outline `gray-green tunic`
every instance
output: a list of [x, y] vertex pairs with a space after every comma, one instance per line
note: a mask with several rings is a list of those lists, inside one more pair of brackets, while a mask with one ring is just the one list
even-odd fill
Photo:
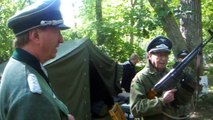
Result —
[[65, 120], [69, 117], [67, 117], [68, 111], [67, 107], [59, 100], [57, 98], [48, 84], [42, 76], [34, 69], [30, 66], [11, 57], [7, 65], [3, 74], [1, 83], [0, 88], [0, 120]]
[[[142, 120], [169, 120], [173, 118], [187, 115], [191, 110], [190, 104], [179, 105], [169, 104], [165, 104], [163, 103], [163, 99], [161, 95], [163, 93], [161, 93], [153, 99], [148, 99], [147, 96], [148, 93], [153, 87], [168, 71], [168, 70], [163, 71], [165, 72], [159, 73], [157, 72], [150, 63], [146, 65], [144, 69], [137, 73], [133, 80], [131, 84], [130, 97], [130, 108], [133, 115], [135, 119]], [[190, 93], [183, 89], [178, 85], [175, 87], [178, 89], [178, 93], [181, 93], [176, 97], [186, 98], [184, 99], [189, 101], [183, 101], [188, 103], [191, 101], [192, 93]]]

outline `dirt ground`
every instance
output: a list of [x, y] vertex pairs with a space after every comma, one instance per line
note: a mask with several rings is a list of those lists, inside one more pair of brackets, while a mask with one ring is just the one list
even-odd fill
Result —
[[191, 116], [191, 120], [213, 120], [213, 76], [208, 76], [208, 86], [209, 84], [208, 88], [209, 88], [208, 94], [203, 96], [199, 98], [196, 106], [195, 110]]

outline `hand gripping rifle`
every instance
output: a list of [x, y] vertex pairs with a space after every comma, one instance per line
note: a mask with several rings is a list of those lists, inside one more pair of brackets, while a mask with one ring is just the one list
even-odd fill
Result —
[[198, 46], [185, 57], [180, 63], [171, 70], [158, 82], [157, 82], [151, 90], [150, 92], [149, 90], [148, 97], [149, 99], [153, 99], [157, 94], [165, 90], [167, 90], [172, 87], [172, 85], [176, 84], [177, 82], [178, 81], [174, 78], [178, 77], [178, 76], [187, 65], [199, 52], [203, 47], [205, 47], [208, 42], [212, 40], [213, 36], [213, 32], [210, 30], [207, 31], [211, 34], [211, 37], [209, 39], [204, 41], [204, 43], [201, 42]]

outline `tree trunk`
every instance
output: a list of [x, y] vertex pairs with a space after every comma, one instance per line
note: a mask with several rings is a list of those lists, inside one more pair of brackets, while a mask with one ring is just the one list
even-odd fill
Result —
[[100, 45], [104, 44], [105, 40], [104, 35], [102, 31], [103, 20], [102, 15], [102, 0], [96, 0], [96, 21], [97, 25], [96, 23], [96, 28], [97, 32], [96, 30], [97, 36], [96, 34], [97, 38], [97, 44]]
[[[130, 33], [130, 41], [129, 39], [130, 44], [133, 44], [134, 42], [134, 35], [132, 30], [131, 28], [129, 35]], [[133, 16], [132, 16], [130, 16], [130, 24], [133, 29], [135, 22], [135, 20]], [[130, 1], [131, 3], [131, 7], [133, 8], [131, 8], [134, 12], [135, 7], [134, 9], [136, 2], [137, 4], [137, 0], [132, 0]]]
[[[202, 31], [201, 14], [201, 1], [199, 0], [181, 0], [180, 3], [182, 7], [181, 9], [182, 13], [182, 17], [180, 21], [180, 28], [182, 35], [185, 39], [187, 48], [189, 51], [193, 50], [198, 44], [202, 42]], [[192, 64], [192, 68], [194, 69], [198, 76], [202, 73], [203, 69], [202, 58], [202, 52], [196, 57], [201, 57], [201, 59], [199, 58], [195, 59], [194, 60]], [[201, 60], [199, 61], [198, 61], [199, 59]]]
[[[173, 14], [170, 10], [168, 6], [164, 1], [165, 0], [149, 0], [150, 4], [154, 9], [155, 11], [158, 15], [161, 21], [163, 26], [163, 30], [167, 33], [167, 35], [172, 42], [173, 44], [173, 50], [174, 54], [178, 54], [176, 53], [181, 49], [186, 48], [186, 45], [183, 37], [182, 36], [181, 31], [180, 33], [179, 27], [175, 19]], [[162, 12], [164, 13], [162, 16]]]
[[[202, 35], [201, 16], [201, 4], [200, 0], [180, 0], [182, 17], [180, 21], [180, 30], [179, 28], [173, 14], [171, 13], [169, 8], [164, 1], [165, 0], [149, 0], [149, 1], [151, 5], [155, 10], [158, 15], [161, 19], [164, 31], [167, 33], [168, 37], [172, 40], [173, 44], [173, 50], [175, 55], [176, 53], [182, 49], [186, 49], [190, 51], [194, 49], [202, 40]], [[199, 81], [199, 77], [203, 71], [203, 67], [202, 60], [203, 62], [202, 56], [202, 52], [201, 52], [192, 61], [189, 66], [191, 67], [193, 71], [190, 71], [196, 76], [196, 80]], [[162, 16], [162, 10], [163, 12], [168, 14], [163, 15]]]
[[[178, 25], [175, 19], [173, 14], [170, 10], [166, 3], [165, 4], [164, 0], [149, 0], [149, 1], [151, 5], [155, 10], [158, 15], [159, 16], [163, 26], [163, 30], [167, 33], [168, 37], [172, 40], [173, 44], [173, 50], [175, 55], [176, 53], [182, 49], [186, 49], [190, 51], [198, 45], [202, 40], [201, 12], [201, 4], [200, 0], [181, 0], [182, 12], [182, 18], [180, 22], [181, 23], [180, 28]], [[202, 70], [202, 64], [201, 62], [199, 67], [200, 72], [196, 67], [197, 63], [196, 62], [196, 57], [195, 59], [192, 63], [192, 66], [191, 66], [195, 71], [195, 72], [200, 74], [200, 73]], [[162, 11], [167, 14], [162, 15]], [[202, 57], [201, 60], [202, 62]]]

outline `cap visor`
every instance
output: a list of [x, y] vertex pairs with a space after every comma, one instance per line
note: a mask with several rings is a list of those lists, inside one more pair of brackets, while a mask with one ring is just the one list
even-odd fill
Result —
[[70, 27], [64, 24], [60, 24], [60, 25], [55, 26], [61, 29], [61, 30], [65, 30], [70, 28]]
[[151, 49], [150, 52], [153, 53], [163, 52], [164, 53], [168, 53], [172, 52], [168, 49]]

